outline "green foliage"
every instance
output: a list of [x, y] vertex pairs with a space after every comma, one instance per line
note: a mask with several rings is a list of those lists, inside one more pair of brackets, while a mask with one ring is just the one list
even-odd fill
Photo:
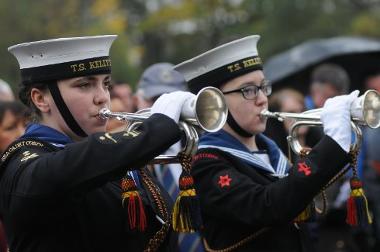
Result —
[[354, 34], [362, 36], [380, 37], [380, 32], [379, 28], [380, 20], [378, 13], [368, 12], [370, 13], [367, 12], [360, 14], [353, 19], [351, 25], [351, 29], [353, 33]]
[[52, 0], [19, 1], [0, 0], [0, 14], [2, 22], [0, 29], [0, 56], [3, 60], [0, 66], [0, 77], [16, 86], [19, 79], [19, 73], [16, 61], [6, 50], [8, 46], [22, 42], [68, 36], [79, 36], [105, 34], [118, 34], [119, 36], [112, 49], [113, 69], [113, 79], [126, 81], [134, 85], [145, 67], [156, 62], [163, 61], [178, 63], [227, 41], [252, 34], [258, 34], [262, 36], [259, 46], [261, 56], [265, 59], [290, 47], [309, 39], [347, 35], [354, 35], [380, 37], [380, 19], [379, 10], [380, 1], [376, 0], [210, 0], [68, 0], [64, 1]]

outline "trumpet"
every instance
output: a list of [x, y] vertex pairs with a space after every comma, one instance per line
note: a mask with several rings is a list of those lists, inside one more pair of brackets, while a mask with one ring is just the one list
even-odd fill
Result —
[[[362, 133], [359, 126], [367, 126], [371, 128], [378, 128], [380, 125], [380, 96], [378, 92], [374, 90], [368, 90], [361, 96], [354, 100], [350, 108], [351, 120], [351, 127], [355, 135], [355, 141], [350, 148], [352, 150], [358, 150], [361, 144], [362, 138]], [[294, 119], [296, 122], [291, 127], [289, 131], [289, 135], [287, 138], [289, 145], [294, 152], [299, 155], [303, 148], [298, 140], [297, 132], [297, 128], [301, 126], [309, 126], [313, 127], [318, 126], [322, 126], [321, 117], [322, 109], [314, 109], [300, 113], [272, 112], [265, 110], [261, 111], [261, 116], [269, 118], [274, 118], [282, 122], [287, 118]]]
[[[183, 152], [187, 155], [191, 156], [194, 155], [197, 149], [199, 137], [195, 127], [199, 127], [205, 131], [210, 132], [215, 132], [221, 129], [227, 120], [228, 110], [223, 94], [219, 89], [212, 87], [206, 87], [199, 91], [195, 98], [185, 102], [182, 108], [180, 118], [179, 126], [186, 136], [186, 143]], [[129, 131], [134, 129], [145, 120], [151, 116], [150, 109], [144, 109], [135, 113], [117, 112], [113, 112], [106, 108], [102, 108], [99, 112], [99, 116], [104, 119], [108, 119], [113, 118], [120, 121], [126, 122], [128, 126], [126, 130]], [[160, 155], [154, 159], [151, 163], [157, 164], [178, 163], [178, 159], [177, 156], [167, 155]]]

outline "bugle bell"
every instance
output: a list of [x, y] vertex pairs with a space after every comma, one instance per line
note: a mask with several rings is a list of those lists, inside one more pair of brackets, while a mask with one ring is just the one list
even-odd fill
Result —
[[[369, 126], [371, 128], [378, 128], [380, 125], [380, 96], [378, 92], [374, 90], [368, 90], [361, 96], [354, 100], [350, 108], [351, 118], [351, 126], [355, 134], [355, 142], [351, 145], [351, 149], [358, 149], [360, 146], [362, 138], [362, 133], [359, 125]], [[290, 146], [295, 153], [299, 155], [303, 148], [299, 142], [296, 129], [301, 126], [322, 126], [321, 118], [321, 113], [322, 109], [314, 109], [300, 113], [272, 112], [265, 110], [261, 111], [261, 116], [271, 118], [275, 118], [282, 122], [285, 118], [293, 119], [296, 121], [292, 126], [289, 131], [288, 141]]]

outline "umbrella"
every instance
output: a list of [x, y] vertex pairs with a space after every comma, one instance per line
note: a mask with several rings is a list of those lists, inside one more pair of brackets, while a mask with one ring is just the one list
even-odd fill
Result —
[[293, 87], [305, 93], [309, 90], [310, 75], [314, 67], [322, 63], [334, 63], [343, 67], [349, 74], [351, 82], [351, 89], [361, 89], [364, 78], [369, 69], [375, 66], [380, 67], [380, 41], [374, 39], [359, 37], [336, 37], [334, 38], [309, 40], [286, 51], [270, 58], [264, 65], [264, 71], [267, 78], [272, 81], [274, 85], [274, 89], [285, 87]]

